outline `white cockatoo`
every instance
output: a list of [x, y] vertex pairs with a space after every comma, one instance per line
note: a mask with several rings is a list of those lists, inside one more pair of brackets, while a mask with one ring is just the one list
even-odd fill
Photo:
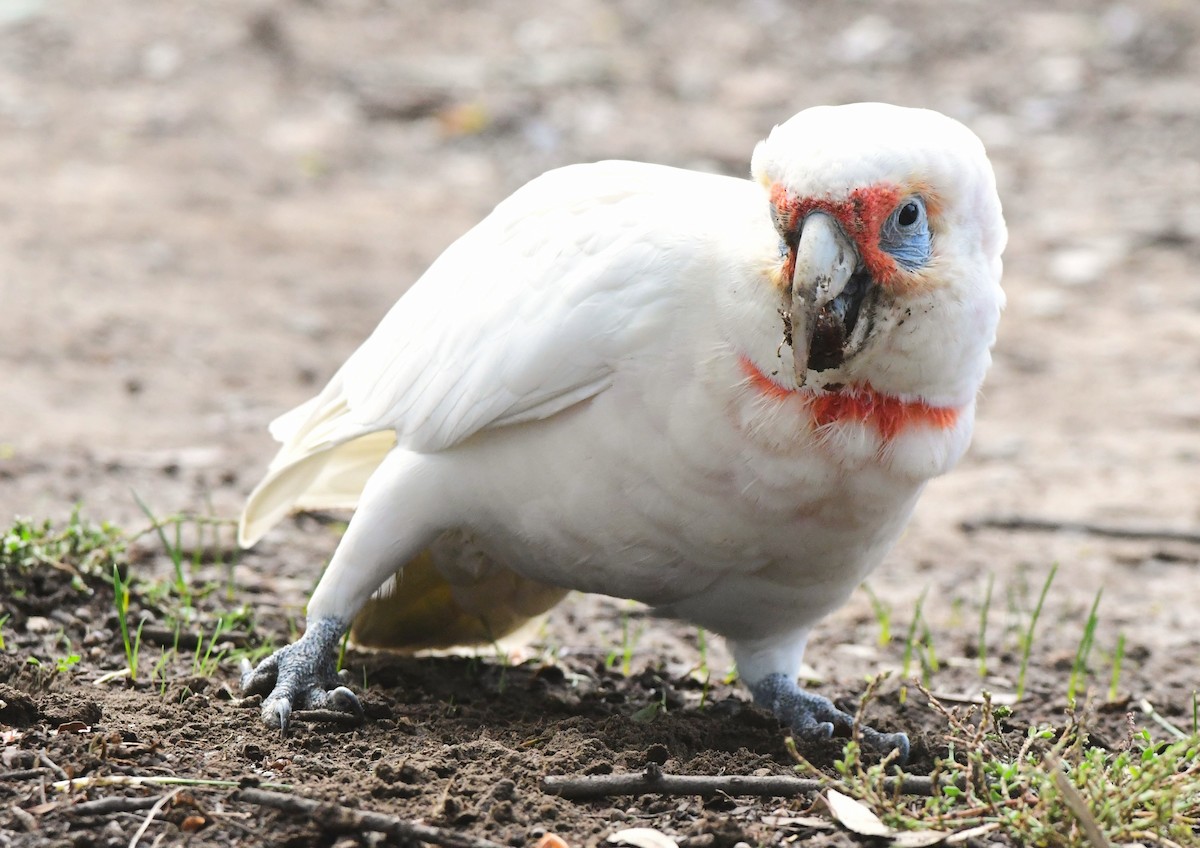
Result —
[[[875, 568], [901, 532], [926, 481], [952, 467], [966, 449], [1004, 298], [999, 282], [1006, 234], [993, 173], [980, 141], [964, 125], [933, 111], [866, 103], [807, 109], [776, 128], [754, 150], [750, 181], [622, 160], [566, 167], [533, 179], [442, 253], [317, 396], [273, 422], [272, 433], [283, 445], [244, 510], [240, 541], [249, 546], [294, 508], [357, 508], [308, 605], [306, 633], [243, 675], [243, 691], [263, 694], [263, 720], [285, 728], [293, 707], [360, 708], [335, 675], [336, 648], [354, 619], [359, 642], [401, 649], [493, 640], [573, 589], [632, 599], [725, 636], [749, 692], [804, 737], [846, 732], [852, 717], [796, 683], [809, 632]], [[907, 737], [864, 730], [870, 745], [907, 755]]]

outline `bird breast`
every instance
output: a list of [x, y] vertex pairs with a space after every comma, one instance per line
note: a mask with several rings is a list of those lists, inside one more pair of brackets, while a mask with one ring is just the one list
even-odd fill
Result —
[[449, 475], [469, 474], [473, 486], [462, 512], [475, 539], [494, 557], [528, 578], [563, 587], [637, 599], [728, 635], [771, 627], [774, 616], [794, 623], [817, 618], [838, 606], [880, 559], [900, 531], [923, 484], [876, 463], [858, 463], [850, 474], [841, 456], [798, 416], [791, 421], [792, 439], [784, 445], [768, 429], [787, 426], [786, 413], [770, 409], [747, 388], [736, 357], [730, 353], [690, 370], [662, 362], [640, 374], [622, 374], [611, 388], [587, 402], [548, 419], [487, 432], [442, 455]]

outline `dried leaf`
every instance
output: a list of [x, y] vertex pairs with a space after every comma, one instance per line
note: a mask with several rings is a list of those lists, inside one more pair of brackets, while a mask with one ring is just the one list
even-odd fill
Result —
[[968, 704], [982, 705], [987, 702], [997, 706], [1011, 706], [1017, 703], [1018, 699], [1015, 693], [999, 692], [990, 692], [986, 700], [981, 692], [973, 692], [955, 693], [944, 691], [933, 691], [929, 693], [943, 703]]
[[606, 838], [609, 843], [629, 845], [633, 848], [678, 848], [676, 841], [660, 831], [650, 828], [631, 828], [615, 832]]
[[957, 845], [990, 832], [999, 828], [1000, 824], [997, 822], [989, 822], [984, 824], [964, 830], [953, 833], [947, 836], [945, 841], [947, 845]]
[[802, 827], [820, 830], [830, 830], [836, 828], [836, 825], [826, 819], [813, 816], [767, 815], [760, 820], [765, 824], [774, 827]]
[[948, 835], [944, 832], [929, 830], [896, 830], [883, 823], [870, 809], [860, 802], [833, 789], [829, 789], [825, 797], [826, 803], [835, 819], [849, 830], [860, 835], [887, 838], [891, 840], [891, 845], [901, 848], [924, 848], [944, 842]]
[[826, 792], [825, 801], [833, 817], [846, 828], [857, 834], [868, 836], [887, 837], [893, 835], [893, 830], [882, 822], [872, 811], [859, 801], [836, 790], [830, 789]]

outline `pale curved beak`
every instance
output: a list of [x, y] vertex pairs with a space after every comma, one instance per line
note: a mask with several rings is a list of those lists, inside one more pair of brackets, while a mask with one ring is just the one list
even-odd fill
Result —
[[859, 264], [858, 251], [839, 223], [826, 212], [812, 212], [804, 219], [797, 248], [791, 290], [790, 314], [792, 346], [796, 381], [798, 386], [803, 386], [807, 380], [814, 338], [826, 307], [844, 292]]

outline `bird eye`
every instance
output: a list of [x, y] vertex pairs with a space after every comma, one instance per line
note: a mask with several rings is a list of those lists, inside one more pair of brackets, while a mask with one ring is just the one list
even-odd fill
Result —
[[911, 270], [922, 267], [932, 254], [932, 239], [924, 199], [919, 195], [912, 195], [902, 201], [882, 224], [880, 231], [880, 245], [887, 253], [891, 254], [902, 267]]

